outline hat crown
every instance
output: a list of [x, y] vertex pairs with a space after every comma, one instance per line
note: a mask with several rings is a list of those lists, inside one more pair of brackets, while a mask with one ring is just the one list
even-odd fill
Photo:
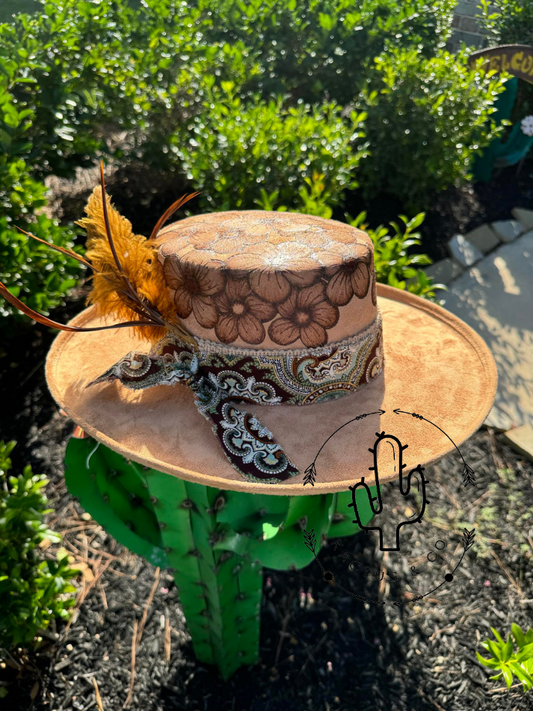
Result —
[[364, 232], [341, 222], [303, 214], [262, 211], [233, 211], [198, 215], [167, 226], [158, 235], [159, 255], [166, 282], [176, 306], [176, 314], [194, 336], [209, 341], [256, 349], [298, 349], [315, 348], [356, 335], [376, 319], [377, 311], [372, 241]]

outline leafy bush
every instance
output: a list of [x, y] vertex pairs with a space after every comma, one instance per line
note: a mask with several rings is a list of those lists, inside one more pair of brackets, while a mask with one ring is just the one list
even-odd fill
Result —
[[[39, 237], [57, 245], [71, 248], [74, 233], [71, 229], [60, 226], [44, 214], [35, 215], [46, 203], [46, 187], [29, 176], [22, 159], [7, 161], [4, 155], [0, 155], [0, 280], [17, 296], [35, 310], [44, 313], [61, 304], [69, 289], [76, 285], [80, 275], [80, 266], [78, 262], [37, 242], [15, 230], [14, 223]], [[28, 319], [2, 298], [0, 304], [0, 316], [9, 316], [19, 321]], [[2, 331], [10, 328], [10, 321], [2, 320]]]
[[38, 552], [39, 544], [45, 540], [60, 541], [60, 536], [49, 530], [43, 522], [44, 515], [50, 512], [42, 490], [48, 481], [43, 477], [33, 475], [31, 468], [27, 465], [21, 475], [7, 479], [7, 473], [11, 467], [9, 455], [16, 443], [0, 443], [0, 646], [5, 649], [18, 645], [27, 646], [32, 643], [39, 630], [45, 629], [54, 617], [67, 618], [75, 599], [67, 595], [76, 590], [67, 582], [78, 572], [71, 569], [67, 557], [56, 560], [42, 560]]
[[469, 180], [472, 158], [503, 130], [490, 121], [495, 97], [503, 90], [505, 80], [468, 69], [464, 52], [456, 56], [441, 50], [428, 61], [417, 49], [395, 50], [376, 58], [374, 75], [370, 76], [357, 104], [358, 108], [368, 113], [365, 127], [371, 150], [371, 157], [360, 163], [360, 180], [365, 196], [370, 199], [380, 192], [386, 192], [399, 198], [407, 210], [414, 211], [427, 204], [431, 193]]
[[290, 211], [287, 205], [281, 205], [276, 207], [280, 194], [280, 190], [275, 190], [269, 195], [266, 190], [260, 189], [261, 197], [256, 200], [257, 205], [262, 209], [270, 211], [274, 210], [282, 212], [289, 211], [318, 216], [328, 219], [332, 217], [333, 211], [329, 205], [330, 195], [324, 181], [324, 175], [314, 172], [311, 177], [304, 178], [304, 184], [300, 187], [297, 194], [294, 194], [295, 207]]
[[37, 10], [38, 6], [35, 0], [3, 0], [0, 9], [0, 22], [7, 22], [11, 21], [14, 14], [22, 12], [33, 12]]
[[[34, 214], [46, 205], [46, 187], [30, 177], [22, 159], [10, 159], [4, 154], [0, 154], [0, 281], [32, 308], [44, 313], [61, 304], [69, 289], [76, 285], [80, 275], [80, 266], [78, 262], [37, 242], [15, 230], [14, 224], [58, 246], [71, 247], [74, 233], [71, 229], [60, 226], [44, 214]], [[18, 310], [2, 298], [0, 304], [0, 316], [9, 316], [19, 321], [26, 319]], [[10, 328], [10, 321], [2, 320], [2, 331]]]
[[19, 109], [30, 109], [33, 113], [28, 133], [27, 160], [40, 178], [49, 173], [69, 177], [76, 166], [90, 165], [101, 152], [124, 156], [124, 148], [114, 139], [120, 131], [131, 131], [130, 149], [136, 157], [163, 161], [167, 148], [166, 138], [186, 116], [190, 117], [204, 97], [204, 77], [216, 76], [218, 81], [231, 78], [238, 82], [251, 78], [257, 70], [254, 60], [241, 42], [233, 46], [204, 41], [200, 31], [202, 24], [198, 9], [178, 0], [154, 0], [135, 11], [125, 0], [101, 0], [97, 3], [81, 0], [41, 0], [44, 10], [39, 14], [18, 16], [13, 24], [0, 25], [0, 67], [5, 67], [9, 73], [8, 93]]
[[[60, 246], [70, 246], [74, 233], [71, 229], [60, 227], [41, 211], [46, 205], [46, 187], [31, 177], [26, 162], [33, 146], [31, 135], [35, 113], [32, 108], [21, 107], [10, 92], [15, 81], [15, 61], [0, 58], [0, 280], [17, 296], [21, 296], [32, 308], [46, 312], [60, 304], [69, 288], [75, 285], [80, 274], [80, 268], [77, 262], [34, 241], [15, 230], [15, 225], [34, 233], [39, 237]], [[26, 319], [16, 309], [2, 299], [0, 314], [4, 316], [12, 315], [17, 319]], [[4, 320], [3, 326], [9, 326]]]
[[480, 0], [481, 14], [479, 18], [480, 24], [486, 31], [490, 45], [511, 44], [533, 44], [533, 0]]
[[254, 208], [264, 192], [270, 194], [276, 191], [276, 198], [291, 208], [299, 202], [298, 189], [307, 178], [319, 173], [327, 186], [329, 205], [336, 205], [340, 200], [344, 189], [355, 186], [354, 173], [364, 153], [364, 147], [351, 150], [352, 143], [364, 136], [361, 127], [365, 114], [352, 112], [348, 120], [341, 118], [340, 109], [334, 103], [311, 107], [300, 102], [296, 107], [286, 107], [281, 97], [266, 102], [257, 94], [246, 105], [235, 93], [233, 84], [229, 82], [222, 85], [222, 90], [213, 89], [205, 104], [205, 113], [196, 116], [189, 122], [185, 136], [179, 131], [171, 140], [172, 150], [195, 187], [202, 190], [203, 207], [220, 210]]
[[199, 0], [201, 24], [199, 29], [209, 41], [230, 43], [241, 41], [254, 52], [262, 70], [251, 85], [261, 90], [264, 96], [286, 92], [308, 102], [321, 101], [324, 95], [342, 104], [350, 102], [360, 89], [367, 72], [365, 68], [371, 60], [389, 46], [419, 46], [427, 57], [438, 47], [443, 47], [451, 32], [451, 19], [456, 0], [367, 0], [361, 4], [344, 0]]
[[445, 289], [444, 284], [433, 284], [433, 277], [428, 277], [419, 266], [432, 264], [432, 260], [426, 254], [407, 254], [410, 248], [421, 244], [421, 238], [420, 233], [413, 231], [421, 225], [425, 217], [425, 213], [421, 213], [410, 219], [402, 215], [398, 216], [404, 226], [400, 227], [395, 221], [390, 223], [393, 233], [386, 227], [380, 226], [375, 229], [369, 229], [364, 223], [366, 212], [362, 212], [355, 218], [345, 215], [349, 224], [363, 230], [371, 237], [374, 247], [374, 258], [377, 282], [387, 284], [396, 288], [404, 289], [419, 296], [435, 301], [435, 289]]
[[524, 692], [533, 687], [533, 629], [529, 629], [525, 634], [517, 624], [512, 624], [512, 637], [510, 633], [505, 642], [495, 628], [490, 627], [497, 641], [488, 639], [481, 643], [482, 647], [491, 654], [490, 658], [483, 657], [480, 653], [476, 652], [478, 661], [485, 666], [498, 671], [491, 679], [499, 679], [502, 675], [509, 689], [513, 683], [513, 674], [522, 683]]
[[[80, 270], [77, 262], [31, 240], [23, 235], [14, 232], [4, 217], [0, 217], [0, 279], [14, 295], [18, 297], [31, 308], [47, 315], [51, 309], [63, 304], [67, 294], [78, 282]], [[61, 227], [44, 215], [39, 215], [31, 227], [34, 234], [57, 245], [72, 248], [71, 231]], [[16, 321], [23, 322], [29, 319], [3, 299], [0, 303], [0, 316], [5, 317], [9, 316]], [[1, 328], [2, 338], [9, 337], [11, 328], [9, 321], [2, 321]], [[29, 194], [26, 186], [25, 197]], [[35, 184], [41, 190], [41, 185]]]
[[[105, 73], [98, 80], [98, 91], [95, 95], [95, 80], [89, 76], [102, 52], [94, 58], [84, 45], [83, 22], [76, 26], [75, 21], [81, 18], [84, 7], [92, 4], [80, 2], [78, 14], [68, 10], [69, 2], [45, 3], [41, 14], [17, 16], [13, 23], [0, 25], [0, 69], [3, 75], [5, 95], [17, 111], [27, 111], [30, 119], [26, 128], [24, 146], [19, 146], [19, 154], [35, 172], [35, 177], [42, 177], [50, 173], [68, 177], [77, 165], [88, 165], [95, 154], [105, 146], [99, 129], [104, 113], [101, 109], [105, 103], [97, 100], [106, 84]], [[106, 48], [111, 38], [106, 36], [107, 25], [102, 18], [97, 29]], [[122, 113], [124, 107], [116, 106]]]

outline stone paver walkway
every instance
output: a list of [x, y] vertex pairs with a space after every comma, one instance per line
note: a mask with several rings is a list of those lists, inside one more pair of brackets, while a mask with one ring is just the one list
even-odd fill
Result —
[[[448, 283], [448, 292], [440, 291], [438, 295], [444, 302], [444, 307], [454, 313], [475, 329], [483, 338], [491, 350], [497, 365], [499, 380], [497, 398], [485, 424], [504, 430], [526, 425], [533, 426], [533, 231], [528, 220], [533, 218], [533, 212], [523, 211], [512, 211], [522, 226], [522, 234], [509, 243], [501, 242], [473, 266], [461, 265], [463, 270], [459, 276], [453, 275]], [[492, 240], [501, 228], [501, 222], [496, 227], [496, 231], [487, 229], [487, 234]], [[483, 246], [479, 243], [479, 227], [475, 235], [478, 249]], [[439, 272], [439, 265], [434, 265], [431, 271]], [[515, 221], [512, 226], [515, 232], [519, 232]]]

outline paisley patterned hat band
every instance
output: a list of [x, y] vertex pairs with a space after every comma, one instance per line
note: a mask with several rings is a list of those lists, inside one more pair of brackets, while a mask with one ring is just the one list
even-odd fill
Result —
[[234, 404], [278, 405], [287, 404], [298, 405], [315, 404], [353, 393], [380, 374], [383, 368], [382, 327], [380, 311], [374, 322], [357, 335], [321, 348], [292, 350], [255, 350], [223, 346], [198, 339], [198, 351], [193, 350], [174, 336], [168, 336], [156, 343], [149, 354], [129, 353], [89, 385], [117, 381], [127, 388], [136, 390], [161, 385], [186, 385], [195, 392], [195, 403], [199, 412], [209, 420], [225, 454], [232, 464], [247, 480], [275, 484], [299, 473], [271, 432], [251, 414], [239, 408]]

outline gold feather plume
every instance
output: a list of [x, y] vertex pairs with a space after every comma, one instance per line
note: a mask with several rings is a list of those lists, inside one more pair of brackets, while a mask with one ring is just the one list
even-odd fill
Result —
[[[161, 316], [165, 323], [172, 323], [175, 317], [175, 310], [163, 277], [154, 244], [143, 236], [134, 234], [130, 221], [120, 215], [112, 205], [110, 197], [106, 194], [106, 205], [113, 242], [109, 242], [106, 232], [101, 190], [96, 186], [85, 209], [87, 216], [76, 223], [87, 231], [87, 250], [85, 256], [96, 269], [93, 279], [93, 287], [87, 302], [95, 305], [98, 316], [105, 318], [112, 317], [119, 320], [146, 320], [146, 309]], [[162, 338], [164, 325], [151, 327], [136, 327], [135, 330], [140, 337], [152, 340]], [[117, 266], [111, 245], [113, 243], [121, 270]]]
[[85, 209], [87, 216], [76, 223], [87, 231], [87, 250], [84, 258], [73, 251], [50, 244], [22, 230], [27, 235], [79, 261], [93, 270], [93, 287], [87, 302], [95, 305], [97, 315], [105, 319], [112, 318], [120, 322], [106, 326], [83, 328], [68, 326], [52, 321], [29, 308], [7, 290], [0, 281], [0, 294], [31, 318], [44, 325], [68, 331], [88, 331], [131, 326], [141, 338], [152, 340], [160, 339], [166, 331], [170, 331], [196, 348], [196, 341], [180, 322], [177, 316], [165, 282], [154, 239], [163, 225], [176, 210], [199, 193], [194, 193], [179, 199], [161, 216], [148, 239], [141, 235], [134, 235], [130, 221], [118, 214], [105, 190], [103, 167], [101, 162], [101, 186], [95, 188]]

